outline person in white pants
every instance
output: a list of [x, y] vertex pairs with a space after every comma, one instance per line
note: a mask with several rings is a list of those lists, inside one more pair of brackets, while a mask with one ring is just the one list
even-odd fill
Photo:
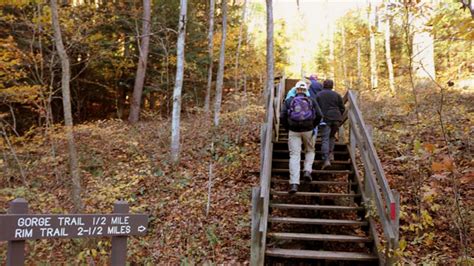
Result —
[[289, 132], [288, 144], [290, 153], [289, 167], [290, 173], [290, 187], [289, 194], [297, 193], [300, 182], [300, 167], [302, 144], [303, 144], [305, 153], [304, 170], [304, 180], [310, 182], [312, 181], [311, 173], [315, 155], [315, 141], [316, 137], [313, 130], [320, 122], [322, 114], [320, 108], [315, 100], [308, 96], [308, 91], [307, 84], [303, 81], [296, 83], [296, 95], [287, 97], [282, 107], [280, 115], [280, 122]]

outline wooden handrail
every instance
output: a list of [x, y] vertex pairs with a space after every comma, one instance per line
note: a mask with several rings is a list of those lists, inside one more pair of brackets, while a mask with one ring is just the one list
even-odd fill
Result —
[[252, 221], [251, 265], [263, 265], [265, 252], [267, 226], [268, 222], [268, 216], [270, 196], [270, 186], [272, 159], [273, 140], [278, 139], [279, 123], [279, 115], [282, 96], [284, 92], [285, 78], [281, 78], [279, 82], [268, 95], [266, 110], [266, 116], [265, 123], [262, 127], [261, 157], [260, 186], [258, 189], [254, 189], [254, 193], [259, 193], [258, 197], [253, 199], [252, 208], [252, 215], [253, 223]]
[[[350, 111], [354, 112], [357, 123], [361, 128], [362, 136], [364, 140], [367, 145], [367, 149], [369, 150], [369, 155], [371, 159], [374, 164], [375, 171], [377, 172], [377, 178], [382, 189], [387, 198], [387, 202], [390, 206], [392, 214], [392, 208], [395, 203], [394, 197], [390, 189], [388, 182], [386, 178], [380, 161], [377, 155], [375, 148], [373, 144], [372, 139], [369, 135], [368, 131], [361, 113], [356, 102], [352, 91], [348, 91], [348, 96], [350, 104]], [[391, 216], [392, 221], [396, 217]]]
[[[349, 122], [350, 134], [350, 141], [356, 142], [349, 144], [353, 147], [358, 146], [365, 171], [365, 194], [373, 196], [385, 237], [390, 248], [396, 248], [398, 244], [399, 203], [398, 193], [391, 190], [383, 170], [381, 163], [366, 125], [361, 112], [358, 106], [354, 92], [350, 90], [344, 96], [343, 101], [347, 108], [343, 116], [343, 123]], [[356, 154], [351, 147], [351, 156], [355, 159]]]

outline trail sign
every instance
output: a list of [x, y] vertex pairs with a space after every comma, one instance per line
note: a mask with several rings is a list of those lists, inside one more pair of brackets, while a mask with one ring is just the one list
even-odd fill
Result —
[[60, 238], [101, 237], [111, 236], [112, 238], [110, 265], [117, 266], [125, 266], [127, 255], [127, 237], [133, 235], [145, 235], [147, 231], [148, 219], [148, 214], [130, 214], [128, 202], [122, 201], [115, 201], [113, 214], [28, 214], [28, 204], [25, 199], [19, 198], [12, 201], [8, 210], [8, 214], [0, 214], [0, 241], [8, 241], [6, 266], [11, 266], [24, 265], [25, 257], [25, 240]]
[[86, 237], [119, 236], [146, 235], [148, 220], [148, 215], [144, 214], [74, 214], [70, 215], [54, 214], [49, 215], [39, 214], [23, 215], [25, 214], [6, 214], [0, 216], [0, 241], [41, 239], [48, 238], [77, 238]]

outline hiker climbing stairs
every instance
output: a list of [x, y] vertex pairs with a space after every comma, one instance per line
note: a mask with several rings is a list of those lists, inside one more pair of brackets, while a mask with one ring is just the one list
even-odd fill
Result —
[[[354, 177], [354, 171], [346, 144], [336, 144], [332, 165], [329, 169], [321, 170], [322, 163], [319, 138], [316, 144], [316, 159], [313, 165], [312, 182], [307, 183], [301, 181], [298, 193], [288, 194], [289, 182], [289, 154], [287, 140], [287, 132], [280, 128], [280, 139], [273, 143], [273, 153], [269, 212], [265, 259], [266, 264], [313, 263], [319, 261], [347, 261], [348, 265], [378, 265], [378, 257], [371, 251], [374, 245], [373, 238], [368, 229], [368, 222], [365, 217], [366, 212], [361, 203], [361, 194], [357, 193], [358, 187]], [[304, 160], [304, 152], [301, 156]]]
[[[343, 100], [346, 107], [330, 166], [322, 170], [321, 138], [317, 136], [315, 158], [312, 169], [312, 181], [306, 182], [301, 178], [297, 193], [289, 194], [289, 163], [288, 134], [279, 123], [279, 112], [286, 93], [298, 80], [281, 78], [268, 99], [265, 121], [261, 129], [261, 156], [260, 185], [252, 189], [252, 214], [251, 265], [392, 265], [397, 259], [391, 254], [398, 244], [399, 199], [398, 192], [391, 190], [386, 179], [369, 132], [358, 107], [355, 93], [351, 91], [346, 92]], [[304, 152], [301, 156], [301, 167], [304, 160]]]

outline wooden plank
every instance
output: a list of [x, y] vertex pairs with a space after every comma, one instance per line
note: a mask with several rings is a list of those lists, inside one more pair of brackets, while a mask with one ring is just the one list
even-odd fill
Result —
[[272, 203], [270, 205], [271, 208], [286, 209], [296, 209], [315, 210], [319, 210], [340, 211], [347, 211], [360, 210], [364, 210], [364, 208], [362, 207], [345, 206], [327, 205], [312, 205], [292, 204]]
[[348, 96], [349, 100], [352, 104], [351, 106], [355, 115], [356, 122], [361, 128], [362, 136], [367, 143], [370, 158], [373, 160], [374, 166], [377, 176], [377, 180], [383, 192], [386, 196], [387, 200], [387, 205], [392, 206], [390, 205], [395, 204], [395, 200], [393, 194], [392, 194], [387, 180], [383, 171], [383, 168], [379, 159], [377, 155], [376, 150], [372, 142], [372, 140], [369, 136], [368, 129], [367, 129], [363, 118], [361, 112], [358, 107], [356, 103], [355, 97], [350, 90]]
[[[331, 193], [313, 192], [297, 192], [293, 194], [291, 194], [291, 196], [306, 196], [325, 197], [359, 197], [362, 195], [360, 194], [356, 194], [336, 193]], [[290, 195], [290, 194], [286, 191], [278, 191], [272, 190], [271, 193], [273, 195]]]
[[[336, 155], [338, 154], [343, 155], [347, 155], [348, 153], [348, 151], [334, 151], [332, 152]], [[285, 150], [277, 149], [279, 150], [274, 150], [275, 153], [289, 153], [289, 150]], [[315, 150], [315, 153], [320, 154], [323, 152], [317, 150], [316, 152]], [[304, 154], [303, 150], [301, 153]]]
[[322, 225], [345, 226], [364, 226], [369, 225], [367, 221], [345, 220], [330, 219], [310, 218], [283, 217], [269, 217], [269, 222], [272, 223], [278, 223], [301, 224], [305, 224]]
[[338, 142], [336, 144], [342, 145], [346, 145], [345, 142], [346, 144], [345, 135], [345, 128], [343, 124], [341, 124], [340, 128], [339, 126], [338, 135]]
[[[276, 144], [286, 144], [288, 143], [288, 139], [284, 140], [285, 139], [280, 139], [280, 140], [273, 142]], [[336, 141], [335, 146], [347, 146], [346, 144], [337, 142]], [[316, 145], [320, 145], [323, 143], [320, 141], [316, 141], [315, 145], [316, 143]]]
[[[349, 165], [351, 164], [350, 160], [335, 160], [330, 162], [332, 163], [330, 164], [335, 165], [341, 164], [345, 165]], [[283, 159], [273, 158], [273, 162], [280, 163], [289, 163], [289, 159]], [[314, 160], [313, 164], [321, 164], [325, 161], [321, 160]], [[302, 163], [304, 163], [304, 160], [299, 161]]]
[[262, 247], [260, 245], [262, 236], [259, 232], [258, 227], [260, 223], [261, 215], [261, 211], [262, 211], [260, 207], [261, 205], [259, 201], [260, 197], [260, 187], [252, 187], [252, 195], [251, 224], [251, 265], [257, 265], [259, 261], [264, 259], [260, 257]]
[[383, 206], [384, 201], [381, 193], [378, 187], [372, 172], [370, 169], [371, 167], [368, 156], [365, 151], [361, 152], [364, 163], [368, 168], [366, 172], [365, 186], [368, 188], [366, 192], [371, 193], [368, 195], [369, 199], [373, 198], [377, 209], [377, 213], [380, 219], [383, 229], [385, 235], [387, 240], [393, 239], [393, 231], [386, 213], [384, 205]]
[[[373, 218], [369, 217], [368, 219], [370, 230], [371, 235], [374, 241], [374, 244], [372, 250], [375, 255], [376, 253], [379, 260], [379, 265], [385, 265], [384, 256], [385, 256], [378, 248], [380, 245], [380, 241], [378, 235], [378, 233], [376, 227], [377, 227]], [[369, 199], [365, 193], [364, 190], [360, 189], [362, 186], [362, 180], [359, 175], [355, 161], [355, 154], [351, 154], [351, 160], [355, 175], [355, 178], [362, 196], [362, 198], [364, 202], [368, 202], [370, 200]]]
[[351, 158], [355, 158], [355, 151], [357, 143], [357, 139], [355, 135], [355, 133], [353, 127], [353, 122], [349, 121], [349, 150], [351, 154]]
[[376, 179], [373, 175], [372, 170], [372, 165], [369, 157], [366, 150], [362, 148], [360, 151], [361, 157], [364, 164], [366, 177], [365, 180], [366, 193], [369, 199], [373, 198], [377, 209], [377, 213], [380, 219], [383, 229], [385, 235], [387, 240], [394, 238], [393, 232], [393, 228], [392, 228], [388, 217], [383, 204], [384, 200], [382, 195], [377, 185]]
[[303, 250], [291, 249], [283, 249], [273, 248], [268, 250], [264, 253], [268, 256], [275, 257], [289, 258], [310, 259], [332, 260], [343, 261], [377, 261], [378, 257], [371, 254], [362, 253], [358, 252], [351, 252], [329, 251]]
[[321, 234], [296, 233], [277, 232], [267, 233], [269, 237], [277, 239], [292, 240], [312, 241], [345, 242], [371, 242], [372, 240], [371, 238], [358, 236], [346, 235]]
[[[352, 172], [353, 171], [347, 170], [312, 170], [312, 174], [351, 174]], [[272, 173], [289, 173], [289, 169], [274, 169], [276, 168], [272, 169]], [[301, 172], [303, 172], [302, 169]]]
[[282, 77], [279, 84], [277, 94], [275, 99], [274, 100], [275, 119], [274, 130], [275, 136], [275, 140], [278, 141], [279, 137], [279, 133], [280, 123], [279, 119], [281, 104], [281, 99], [282, 95], [281, 91], [283, 90], [283, 85], [285, 77]]
[[273, 145], [272, 141], [273, 131], [273, 114], [274, 116], [273, 107], [273, 101], [274, 93], [272, 90], [269, 94], [266, 117], [266, 130], [264, 138], [265, 147], [262, 149], [263, 153], [263, 160], [262, 167], [260, 175], [260, 200], [263, 201], [262, 210], [262, 215], [260, 221], [259, 228], [259, 232], [262, 236], [260, 239], [260, 248], [258, 256], [259, 260], [256, 265], [263, 265], [263, 259], [265, 255], [266, 241], [267, 222], [269, 209], [269, 198], [270, 186], [272, 158], [273, 152], [272, 153]]
[[272, 129], [273, 123], [272, 125], [271, 121], [266, 123], [266, 131], [265, 129], [266, 134], [264, 137], [265, 139], [264, 144], [265, 142], [265, 146], [263, 149], [263, 164], [260, 177], [261, 191], [261, 196], [264, 197], [270, 191], [268, 191], [271, 168], [272, 151], [271, 153], [272, 147], [273, 146], [271, 140]]
[[[346, 185], [346, 186], [350, 185], [354, 185], [358, 184], [355, 182], [337, 181], [312, 181], [308, 184], [319, 185]], [[289, 179], [272, 179], [271, 182], [274, 183], [288, 183], [289, 181]]]
[[[386, 201], [380, 192], [376, 184], [378, 184], [377, 179], [372, 173], [373, 165], [370, 157], [368, 153], [371, 153], [366, 148], [368, 147], [366, 139], [360, 142], [361, 137], [360, 134], [356, 128], [354, 128], [354, 132], [355, 138], [359, 140], [358, 146], [360, 151], [361, 158], [363, 162], [364, 167], [366, 176], [364, 184], [366, 188], [366, 194], [369, 193], [368, 197], [370, 198], [374, 197], [374, 201], [377, 208], [377, 213], [380, 219], [383, 229], [387, 241], [394, 238], [394, 234], [393, 229], [389, 221], [389, 217], [387, 217], [387, 214], [383, 205]], [[352, 117], [350, 113], [351, 119], [356, 119]]]
[[346, 107], [345, 111], [342, 116], [342, 118], [341, 125], [345, 123], [347, 121], [348, 117], [348, 112], [349, 108]]
[[[396, 250], [399, 246], [399, 225], [400, 205], [400, 195], [398, 191], [394, 190], [392, 191], [393, 193], [395, 198], [396, 204], [396, 209], [393, 211], [396, 212], [391, 214], [395, 216], [395, 219], [391, 220], [392, 224], [392, 228], [394, 233], [394, 239], [391, 239], [389, 243], [389, 249]], [[388, 258], [388, 261], [389, 265], [395, 265], [399, 260], [400, 259], [398, 255], [394, 255], [394, 256]]]
[[400, 193], [396, 190], [392, 190], [395, 198], [396, 203], [395, 218], [396, 219], [392, 219], [392, 225], [394, 230], [395, 236], [395, 240], [396, 242], [394, 247], [392, 248], [396, 248], [398, 247], [399, 235], [399, 227], [400, 209]]

